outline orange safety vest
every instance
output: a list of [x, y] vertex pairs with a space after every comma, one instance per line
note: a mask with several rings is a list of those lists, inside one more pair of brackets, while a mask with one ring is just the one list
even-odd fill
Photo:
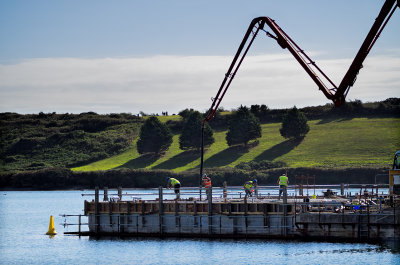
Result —
[[207, 188], [211, 187], [212, 186], [211, 181], [212, 180], [208, 177], [202, 179], [203, 181], [204, 187]]

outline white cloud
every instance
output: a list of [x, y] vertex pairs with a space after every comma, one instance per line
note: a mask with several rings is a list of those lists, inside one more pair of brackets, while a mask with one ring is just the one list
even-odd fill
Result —
[[[69, 58], [48, 58], [27, 60], [19, 63], [0, 65], [0, 112], [12, 111], [21, 113], [50, 112], [73, 112], [94, 111], [99, 113], [126, 112], [138, 113], [140, 111], [151, 113], [166, 111], [173, 114], [187, 107], [205, 111], [211, 104], [210, 98], [214, 97], [232, 60], [231, 56], [154, 56], [139, 58], [109, 58], [91, 59]], [[329, 102], [290, 54], [264, 54], [246, 57], [221, 105], [228, 109], [235, 108], [240, 105], [265, 104], [272, 108], [325, 104]], [[400, 96], [399, 92], [400, 82], [400, 58], [397, 53], [395, 57], [381, 56], [368, 57], [355, 85], [350, 91], [348, 98], [361, 100], [365, 102]], [[351, 62], [350, 58], [339, 60], [317, 60], [318, 64], [334, 82], [338, 85]]]

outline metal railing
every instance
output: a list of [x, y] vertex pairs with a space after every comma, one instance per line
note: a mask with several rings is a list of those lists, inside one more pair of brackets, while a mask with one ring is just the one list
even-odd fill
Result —
[[[347, 184], [325, 185], [300, 185], [289, 185], [287, 189], [288, 198], [296, 198], [302, 196], [300, 192], [301, 187], [303, 195], [306, 190], [305, 196], [310, 196], [309, 190], [312, 190], [312, 195], [323, 196], [324, 190], [329, 190], [337, 195], [344, 196], [357, 196], [363, 195], [366, 189], [370, 195], [377, 195], [380, 191], [383, 196], [388, 190], [388, 184]], [[115, 192], [105, 187], [103, 194], [103, 201], [114, 200], [123, 200], [123, 197], [131, 197], [127, 200], [138, 200], [146, 198], [149, 200], [155, 199], [160, 197], [160, 188], [123, 188], [125, 189], [119, 188]], [[212, 187], [212, 193], [213, 197], [236, 199], [240, 199], [245, 196], [245, 192], [242, 186], [228, 186], [226, 187]], [[279, 188], [276, 184], [272, 186], [257, 186], [253, 188], [254, 192], [252, 197], [261, 198], [271, 198], [279, 195]], [[203, 187], [180, 187], [180, 194], [181, 198], [186, 199], [192, 198], [197, 199], [201, 199], [206, 196], [206, 189]], [[172, 197], [176, 195], [173, 189], [162, 188], [162, 196], [166, 196], [165, 199], [172, 199]], [[82, 196], [95, 196], [96, 192], [94, 193], [83, 193]]]

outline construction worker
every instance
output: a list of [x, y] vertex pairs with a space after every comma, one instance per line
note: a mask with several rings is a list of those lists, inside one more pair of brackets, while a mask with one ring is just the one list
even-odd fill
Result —
[[278, 199], [279, 201], [282, 193], [286, 194], [288, 185], [289, 183], [288, 176], [287, 178], [286, 174], [283, 174], [283, 175], [279, 177], [277, 182], [279, 185], [279, 197]]
[[167, 182], [168, 180], [167, 187], [168, 188], [174, 187], [174, 191], [176, 195], [176, 200], [179, 200], [180, 198], [180, 189], [181, 185], [179, 181], [180, 180], [178, 180], [174, 178], [167, 177]]
[[247, 197], [252, 195], [252, 187], [255, 187], [257, 184], [257, 179], [252, 180], [254, 181], [247, 181], [244, 183], [245, 197], [246, 199]]
[[207, 174], [203, 174], [202, 177], [202, 181], [204, 186], [206, 190], [207, 197], [207, 199], [210, 191], [210, 187], [211, 189], [212, 185], [210, 177], [207, 176]]
[[210, 177], [207, 176], [207, 174], [203, 174], [202, 177], [202, 181], [205, 188], [213, 187], [212, 186], [212, 185]]

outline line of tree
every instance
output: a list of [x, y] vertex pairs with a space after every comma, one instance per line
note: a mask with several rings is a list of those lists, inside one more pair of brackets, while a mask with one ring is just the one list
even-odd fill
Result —
[[[245, 106], [240, 106], [231, 116], [226, 137], [227, 144], [230, 146], [241, 144], [247, 146], [250, 141], [261, 137], [261, 127], [259, 119], [252, 113], [250, 109]], [[140, 154], [149, 153], [154, 153], [157, 155], [167, 150], [170, 146], [172, 142], [172, 134], [167, 125], [160, 122], [157, 117], [154, 116], [147, 119], [144, 123], [141, 128], [139, 139], [137, 143], [137, 149]], [[201, 148], [202, 134], [202, 125], [204, 117], [201, 113], [192, 109], [185, 109], [179, 113], [183, 121], [183, 127], [179, 139], [179, 146], [181, 150], [198, 150]], [[288, 111], [283, 117], [282, 124], [280, 131], [281, 135], [286, 138], [298, 138], [303, 137], [308, 133], [309, 129], [306, 116], [295, 107]], [[213, 131], [207, 122], [205, 123], [203, 139], [205, 148], [214, 143]]]

